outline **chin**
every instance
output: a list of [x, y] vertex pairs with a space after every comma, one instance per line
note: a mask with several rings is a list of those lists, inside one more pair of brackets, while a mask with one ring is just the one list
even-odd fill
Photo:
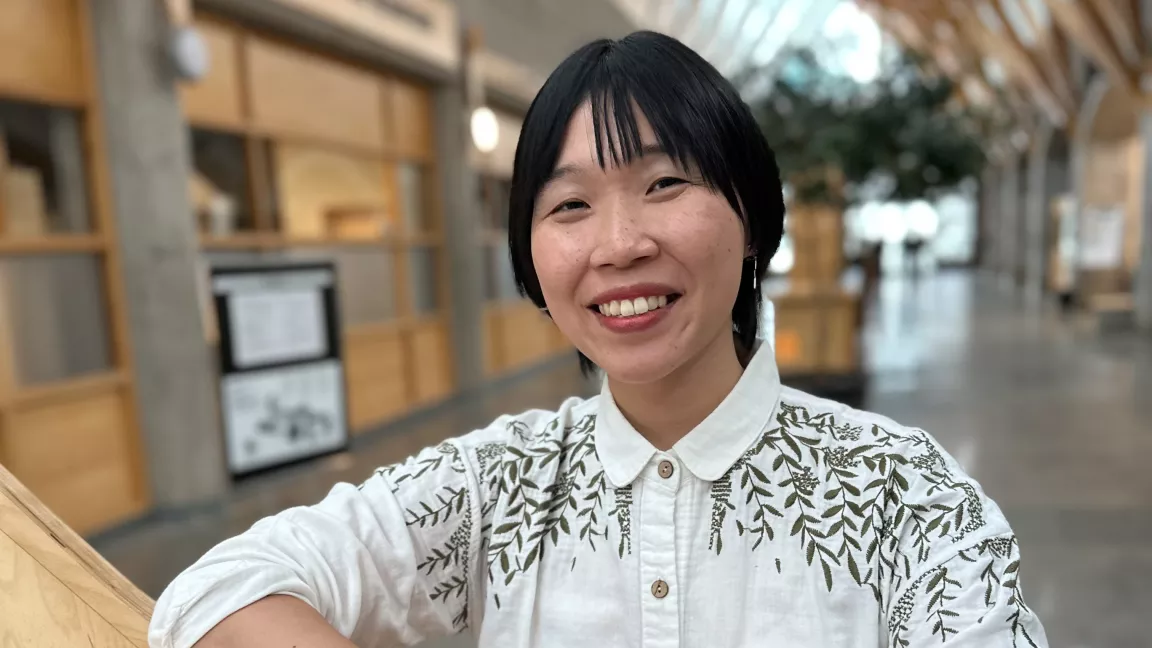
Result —
[[671, 361], [668, 351], [664, 349], [651, 352], [637, 350], [601, 353], [595, 355], [587, 354], [600, 368], [606, 376], [615, 382], [637, 385], [655, 383], [665, 378], [677, 368], [678, 364]]

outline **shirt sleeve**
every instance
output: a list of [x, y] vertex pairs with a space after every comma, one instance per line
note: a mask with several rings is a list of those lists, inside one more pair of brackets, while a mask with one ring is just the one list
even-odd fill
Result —
[[890, 646], [916, 648], [944, 645], [948, 648], [1048, 648], [1048, 641], [1039, 620], [1025, 602], [1021, 590], [1020, 556], [1016, 539], [1009, 534], [980, 541], [938, 565], [925, 571], [903, 589], [889, 613]]
[[936, 441], [921, 430], [914, 430], [905, 440], [902, 456], [892, 455], [895, 464], [886, 485], [885, 546], [879, 563], [889, 579], [886, 608], [889, 643], [893, 648], [919, 648], [938, 645], [947, 648], [1048, 648], [1048, 643], [1040, 621], [1024, 601], [1021, 584], [1021, 562], [1018, 542], [999, 508]]
[[246, 533], [221, 543], [174, 580], [160, 598], [150, 627], [149, 644], [155, 648], [189, 648], [228, 615], [271, 595], [291, 595], [313, 606], [337, 631], [361, 647], [413, 645], [426, 639], [458, 632], [468, 626], [470, 582], [479, 543], [479, 506], [474, 472], [456, 441], [426, 450], [402, 464], [380, 469], [362, 485], [338, 484], [318, 505], [291, 509], [257, 523]]

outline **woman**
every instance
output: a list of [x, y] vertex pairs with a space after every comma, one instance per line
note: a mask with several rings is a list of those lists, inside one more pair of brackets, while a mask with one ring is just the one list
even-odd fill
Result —
[[1017, 542], [999, 510], [926, 433], [782, 387], [769, 347], [758, 343], [759, 281], [781, 238], [784, 209], [774, 156], [735, 90], [700, 56], [669, 37], [641, 31], [617, 42], [599, 41], [578, 50], [552, 74], [527, 114], [516, 157], [510, 213], [510, 244], [517, 282], [579, 349], [586, 368], [600, 367], [606, 377], [599, 398], [566, 400], [556, 412], [529, 411], [430, 449], [355, 486], [339, 485], [317, 506], [289, 510], [220, 545], [174, 581], [159, 602], [149, 638], [157, 647], [391, 646], [471, 629], [482, 646], [761, 646], [800, 647], [959, 646], [976, 648], [1047, 645], [1042, 627], [1020, 596]]

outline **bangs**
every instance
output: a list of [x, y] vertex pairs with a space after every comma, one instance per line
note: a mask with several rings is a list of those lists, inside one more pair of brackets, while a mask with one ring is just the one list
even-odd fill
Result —
[[[683, 169], [697, 171], [708, 186], [724, 195], [734, 211], [744, 220], [742, 201], [735, 186], [724, 144], [731, 132], [725, 132], [727, 112], [725, 99], [716, 94], [715, 85], [676, 71], [685, 69], [675, 59], [680, 52], [672, 48], [661, 48], [662, 42], [653, 40], [651, 49], [617, 46], [608, 50], [598, 65], [592, 69], [584, 88], [575, 89], [577, 107], [587, 100], [591, 109], [595, 138], [595, 153], [600, 167], [629, 165], [646, 152], [640, 129], [641, 115], [649, 123], [659, 147]], [[630, 36], [640, 41], [645, 33]], [[549, 170], [557, 163], [553, 158]]]

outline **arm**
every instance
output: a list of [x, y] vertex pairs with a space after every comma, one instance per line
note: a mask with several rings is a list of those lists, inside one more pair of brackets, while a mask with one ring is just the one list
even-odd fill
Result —
[[[269, 638], [296, 629], [315, 634], [316, 648], [340, 647], [348, 644], [320, 642], [345, 636], [361, 647], [409, 645], [462, 630], [468, 625], [469, 573], [478, 553], [479, 509], [475, 478], [461, 451], [452, 443], [426, 450], [403, 464], [381, 470], [359, 487], [341, 483], [318, 505], [291, 509], [257, 523], [246, 533], [221, 543], [173, 581], [158, 601], [148, 637], [153, 648], [188, 648], [201, 642], [260, 646], [256, 641], [279, 647], [308, 643], [276, 643]], [[298, 614], [302, 606], [315, 610], [313, 614]]]
[[917, 648], [942, 645], [947, 648], [1047, 648], [1048, 642], [1038, 618], [1024, 602], [1020, 584], [1020, 558], [1016, 539], [1010, 535], [1002, 535], [977, 542], [935, 567], [922, 572], [907, 583], [890, 608], [888, 621], [891, 647]]
[[272, 596], [261, 600], [231, 615], [215, 627], [196, 644], [194, 648], [282, 648], [286, 646], [296, 646], [300, 648], [355, 648], [351, 642], [342, 636], [311, 606], [295, 598], [284, 596]]
[[925, 648], [932, 645], [947, 648], [1047, 648], [1048, 643], [1040, 621], [1024, 601], [1021, 586], [1020, 552], [1017, 540], [999, 508], [936, 441], [919, 429], [902, 438], [902, 452], [894, 462], [885, 501], [886, 538], [880, 563], [890, 578], [885, 605], [890, 646], [894, 648]]

